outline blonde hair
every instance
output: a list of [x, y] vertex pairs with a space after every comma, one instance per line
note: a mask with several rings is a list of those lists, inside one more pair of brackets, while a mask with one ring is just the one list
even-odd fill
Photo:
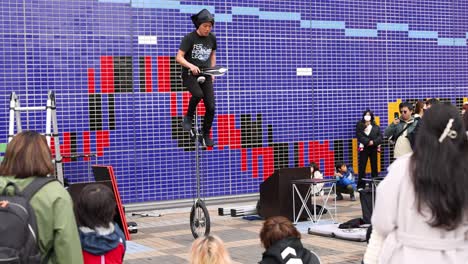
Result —
[[193, 242], [190, 255], [191, 255], [190, 264], [228, 264], [232, 263], [232, 261], [227, 250], [225, 249], [223, 241], [219, 237], [212, 235], [207, 236], [198, 238]]

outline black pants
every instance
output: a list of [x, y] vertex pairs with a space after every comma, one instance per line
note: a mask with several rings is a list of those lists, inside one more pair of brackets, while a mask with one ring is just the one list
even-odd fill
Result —
[[194, 116], [198, 103], [203, 99], [206, 111], [203, 124], [202, 129], [203, 134], [209, 135], [212, 125], [214, 119], [215, 111], [215, 101], [214, 94], [212, 77], [205, 75], [206, 81], [201, 84], [197, 82], [197, 78], [201, 75], [196, 76], [190, 75], [184, 72], [182, 75], [183, 85], [187, 88], [192, 95], [190, 99], [186, 115], [191, 118]]
[[337, 184], [336, 189], [336, 191], [337, 195], [341, 195], [342, 193], [349, 194], [352, 196], [354, 196], [354, 190], [352, 185], [350, 184], [345, 187], [343, 186], [338, 186]]
[[371, 167], [371, 174], [372, 178], [374, 178], [378, 176], [377, 165], [377, 147], [375, 146], [371, 146], [369, 147], [365, 147], [362, 152], [361, 150], [359, 153], [359, 175], [358, 179], [357, 188], [364, 188], [365, 186], [365, 182], [361, 179], [365, 178], [365, 172], [368, 159], [370, 159]]

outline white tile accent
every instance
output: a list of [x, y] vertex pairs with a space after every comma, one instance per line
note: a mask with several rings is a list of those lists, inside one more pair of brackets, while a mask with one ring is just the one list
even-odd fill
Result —
[[297, 71], [296, 72], [297, 76], [312, 76], [312, 68], [297, 68]]
[[138, 44], [143, 45], [157, 45], [157, 36], [138, 36]]

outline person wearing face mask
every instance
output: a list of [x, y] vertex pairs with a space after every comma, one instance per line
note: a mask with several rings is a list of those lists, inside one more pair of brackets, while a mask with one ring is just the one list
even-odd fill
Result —
[[370, 159], [371, 167], [371, 175], [373, 178], [378, 176], [377, 165], [377, 154], [380, 150], [380, 145], [383, 141], [381, 133], [380, 128], [375, 122], [373, 113], [370, 109], [366, 109], [363, 113], [361, 120], [357, 123], [356, 128], [356, 136], [358, 141], [359, 147], [359, 162], [358, 167], [359, 171], [357, 188], [362, 190], [365, 186], [365, 182], [361, 179], [365, 178], [365, 171], [368, 159]]
[[394, 150], [394, 159], [404, 155], [413, 152], [412, 147], [409, 139], [415, 131], [419, 120], [415, 120], [412, 115], [413, 111], [413, 105], [407, 102], [404, 102], [399, 104], [400, 113], [400, 117], [395, 119], [385, 130], [384, 135], [389, 138], [395, 143]]

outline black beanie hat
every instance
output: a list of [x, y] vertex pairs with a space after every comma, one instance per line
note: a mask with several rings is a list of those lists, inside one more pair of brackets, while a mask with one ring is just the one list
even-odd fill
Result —
[[194, 15], [191, 16], [192, 21], [196, 28], [198, 29], [200, 25], [206, 22], [211, 22], [213, 26], [214, 24], [214, 18], [212, 14], [206, 9], [203, 9], [198, 13]]

